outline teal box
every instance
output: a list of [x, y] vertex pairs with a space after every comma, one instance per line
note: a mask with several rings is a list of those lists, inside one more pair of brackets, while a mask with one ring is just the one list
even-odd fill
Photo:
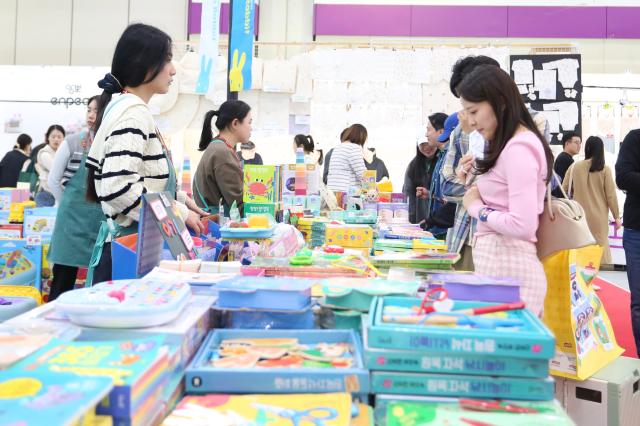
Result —
[[372, 371], [385, 370], [404, 372], [473, 375], [488, 376], [501, 376], [535, 378], [543, 379], [549, 376], [549, 361], [541, 359], [516, 358], [467, 354], [462, 355], [442, 354], [420, 351], [373, 349], [367, 345], [367, 328], [366, 323], [363, 319], [362, 330], [365, 367]]
[[483, 398], [540, 401], [552, 401], [555, 395], [554, 382], [553, 378], [539, 379], [513, 378], [484, 376], [472, 376], [445, 374], [426, 374], [373, 371], [371, 377], [371, 387], [372, 393], [400, 394], [429, 396]]
[[308, 195], [307, 197], [306, 204], [306, 208], [311, 210], [315, 212], [320, 212], [321, 210], [321, 196], [319, 195]]
[[31, 286], [41, 290], [42, 245], [38, 241], [29, 242], [25, 239], [0, 239], [0, 285], [16, 285]]
[[421, 284], [419, 280], [413, 281], [403, 281], [383, 279], [365, 278], [345, 278], [335, 277], [326, 279], [321, 282], [323, 293], [325, 296], [325, 304], [344, 309], [357, 310], [363, 312], [368, 312], [375, 297], [388, 295], [415, 296]]
[[[369, 347], [381, 349], [402, 349], [443, 354], [468, 354], [498, 356], [549, 360], [555, 355], [555, 338], [544, 324], [527, 309], [506, 312], [507, 318], [523, 321], [524, 326], [489, 329], [490, 328], [474, 328], [412, 324], [384, 323], [382, 318], [385, 305], [403, 308], [419, 308], [422, 302], [421, 298], [388, 296], [374, 299], [370, 312], [367, 343]], [[496, 305], [491, 303], [455, 301], [453, 310]]]
[[[187, 394], [228, 393], [242, 393], [246, 394], [259, 393], [315, 393], [348, 392], [359, 395], [369, 393], [370, 389], [369, 371], [364, 368], [362, 357], [362, 346], [358, 336], [353, 330], [255, 330], [219, 329], [210, 333], [186, 371], [185, 381]], [[258, 367], [240, 368], [216, 368], [210, 364], [217, 356], [217, 349], [222, 341], [228, 339], [279, 339], [290, 338], [298, 339], [298, 344], [305, 345], [324, 343], [347, 343], [352, 347], [353, 365], [347, 368], [262, 368]]]

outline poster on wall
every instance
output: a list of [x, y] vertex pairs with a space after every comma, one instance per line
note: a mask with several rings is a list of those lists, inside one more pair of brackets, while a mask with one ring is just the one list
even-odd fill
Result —
[[80, 131], [85, 125], [86, 105], [89, 98], [102, 92], [96, 84], [110, 69], [106, 67], [26, 66], [7, 66], [0, 66], [0, 158], [13, 147], [19, 134], [26, 133], [32, 137], [34, 147], [44, 142], [44, 135], [48, 127], [53, 124], [58, 124], [64, 127], [68, 135]]
[[254, 33], [254, 14], [255, 5], [254, 0], [234, 0], [232, 4], [229, 55], [229, 86], [231, 92], [239, 92], [245, 90], [250, 90], [252, 85], [252, 77], [251, 73], [252, 65]]
[[525, 103], [530, 106], [533, 110], [542, 112], [547, 119], [550, 129], [552, 145], [559, 145], [564, 132], [572, 131], [580, 133], [582, 126], [582, 97], [581, 56], [576, 54], [555, 54], [551, 55], [510, 55], [510, 62], [511, 75], [517, 85]]

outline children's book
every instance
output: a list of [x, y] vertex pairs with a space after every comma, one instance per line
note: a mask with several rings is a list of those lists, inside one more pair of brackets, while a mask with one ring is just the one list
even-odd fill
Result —
[[243, 201], [254, 203], [270, 203], [276, 201], [274, 197], [275, 193], [275, 166], [259, 165], [246, 165], [244, 169]]
[[32, 242], [22, 239], [0, 239], [0, 284], [5, 285], [21, 285], [32, 286], [40, 290], [41, 280], [42, 244], [36, 241]]
[[57, 373], [38, 371], [27, 371], [16, 369], [11, 369], [3, 372], [0, 376], [0, 424], [7, 425], [33, 426], [38, 425], [75, 425], [87, 413], [94, 410], [95, 405], [111, 390], [113, 383], [110, 377], [83, 377], [70, 373]]
[[255, 425], [286, 426], [295, 425], [320, 424], [326, 426], [351, 426], [351, 396], [347, 393], [328, 393], [323, 394], [237, 395], [219, 395], [185, 396], [171, 414], [164, 421], [163, 426], [177, 426], [201, 424], [209, 424], [218, 426]]
[[60, 373], [75, 373], [82, 376], [104, 376], [112, 379], [114, 386], [107, 399], [98, 406], [97, 414], [108, 414], [119, 417], [130, 417], [148, 396], [166, 380], [168, 363], [167, 348], [163, 344], [166, 336], [158, 335], [150, 338], [132, 340], [95, 342], [81, 341], [65, 341], [55, 338], [40, 350], [13, 367], [18, 371], [37, 374]]

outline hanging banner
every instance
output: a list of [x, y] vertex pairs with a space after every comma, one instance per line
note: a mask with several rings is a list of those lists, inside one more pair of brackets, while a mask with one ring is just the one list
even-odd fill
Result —
[[252, 64], [254, 33], [254, 18], [255, 0], [232, 0], [232, 19], [230, 35], [230, 49], [229, 86], [231, 92], [238, 92], [251, 89], [252, 81], [251, 74]]
[[199, 53], [200, 57], [200, 70], [196, 85], [195, 92], [199, 94], [204, 94], [207, 99], [214, 100], [214, 84], [216, 69], [216, 63], [218, 55], [220, 19], [220, 0], [202, 0], [201, 26], [200, 45]]

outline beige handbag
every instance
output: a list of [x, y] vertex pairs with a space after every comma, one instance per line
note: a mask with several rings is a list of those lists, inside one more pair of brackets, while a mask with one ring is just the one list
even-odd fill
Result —
[[578, 202], [569, 199], [561, 184], [560, 189], [565, 199], [556, 198], [551, 196], [551, 183], [547, 187], [547, 195], [544, 210], [539, 219], [539, 224], [537, 232], [537, 253], [539, 258], [543, 259], [551, 254], [561, 250], [574, 249], [596, 244], [595, 240], [589, 229], [584, 210]]

